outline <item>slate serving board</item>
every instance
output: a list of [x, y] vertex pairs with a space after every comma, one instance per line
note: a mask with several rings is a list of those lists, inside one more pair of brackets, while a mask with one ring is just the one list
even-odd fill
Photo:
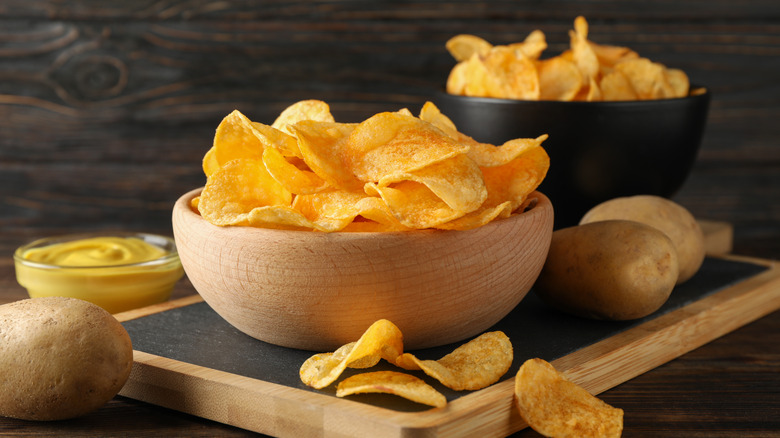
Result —
[[[450, 402], [445, 409], [433, 409], [389, 395], [373, 394], [355, 396], [345, 399], [335, 397], [335, 384], [323, 390], [315, 390], [300, 383], [297, 370], [313, 352], [279, 347], [249, 337], [228, 324], [197, 296], [118, 315], [131, 336], [136, 356], [132, 375], [120, 394], [274, 436], [468, 436], [474, 433], [503, 437], [525, 426], [512, 405], [513, 376], [526, 358], [543, 357], [593, 393], [599, 393], [693, 349], [780, 307], [780, 284], [777, 266], [764, 260], [708, 257], [695, 277], [677, 288], [661, 310], [646, 318], [628, 322], [593, 321], [562, 314], [545, 306], [532, 292], [512, 312], [490, 330], [503, 330], [513, 342], [514, 363], [501, 382], [479, 391], [454, 392], [421, 373], [415, 373], [442, 392]], [[423, 359], [439, 359], [461, 343], [414, 352]], [[383, 363], [373, 370], [395, 368]], [[351, 370], [342, 377], [364, 370]]]

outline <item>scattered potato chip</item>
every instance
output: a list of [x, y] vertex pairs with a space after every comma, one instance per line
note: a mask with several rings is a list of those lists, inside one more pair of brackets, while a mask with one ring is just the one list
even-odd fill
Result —
[[[498, 147], [478, 142], [463, 133], [431, 102], [426, 102], [417, 118], [407, 109], [377, 114], [360, 123], [339, 123], [334, 121], [325, 102], [310, 100], [293, 104], [270, 126], [250, 120], [238, 111], [232, 111], [217, 127], [213, 145], [204, 155], [202, 165], [207, 181], [201, 194], [191, 205], [205, 219], [218, 226], [247, 226], [289, 230], [368, 232], [397, 231], [431, 228], [458, 230], [469, 229], [509, 216], [528, 195], [520, 189], [536, 187], [546, 173], [550, 161], [519, 159], [540, 147], [547, 135], [532, 139], [514, 139]], [[543, 35], [529, 36], [525, 51], [544, 44]], [[515, 178], [507, 174], [509, 163]]]
[[512, 345], [509, 339], [503, 332], [496, 331], [485, 333], [463, 345], [457, 348], [452, 352], [438, 360], [421, 360], [410, 353], [404, 353], [397, 358], [396, 365], [408, 370], [422, 370], [428, 375], [437, 379], [444, 385], [455, 390], [477, 390], [488, 386], [498, 381], [510, 368], [513, 358], [513, 352]]
[[[681, 69], [670, 69], [641, 57], [628, 47], [599, 44], [589, 40], [589, 27], [585, 17], [579, 16], [574, 19], [574, 27], [569, 33], [569, 48], [560, 54], [546, 59], [540, 58], [547, 45], [545, 35], [539, 30], [534, 30], [521, 42], [504, 45], [494, 45], [477, 36], [469, 35], [459, 35], [448, 41], [448, 50], [457, 62], [447, 79], [446, 88], [448, 93], [457, 95], [529, 100], [589, 101], [614, 100], [660, 99], [686, 96], [690, 93], [688, 77]], [[622, 83], [623, 77], [609, 76], [616, 70], [622, 71], [624, 77], [633, 88], [633, 95]], [[457, 47], [454, 51], [450, 46]]]
[[434, 388], [418, 378], [409, 374], [391, 371], [378, 371], [354, 375], [345, 379], [337, 385], [336, 397], [343, 397], [354, 394], [365, 393], [383, 393], [396, 395], [418, 403], [436, 407], [444, 407], [447, 403], [446, 397]]
[[392, 322], [383, 319], [375, 322], [365, 331], [358, 341], [341, 347], [334, 353], [315, 354], [305, 361], [300, 369], [300, 377], [303, 383], [318, 389], [324, 388], [334, 382], [348, 366], [359, 368], [365, 368], [375, 365], [382, 358], [394, 364], [399, 355], [403, 353], [403, 338], [401, 332]]
[[623, 411], [607, 404], [592, 395], [586, 390], [570, 381], [550, 364], [542, 359], [528, 359], [520, 368], [515, 378], [515, 402], [521, 416], [531, 428], [544, 436], [566, 438], [601, 438], [618, 437], [622, 434], [623, 424]]

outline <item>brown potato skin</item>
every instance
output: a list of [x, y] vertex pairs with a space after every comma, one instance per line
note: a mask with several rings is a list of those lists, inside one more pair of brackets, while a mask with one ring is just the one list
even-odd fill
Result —
[[117, 394], [129, 376], [133, 360], [132, 344], [126, 330], [112, 315], [97, 305], [73, 298], [57, 297], [46, 297], [22, 300], [0, 306], [0, 411], [0, 415], [26, 420], [60, 420], [81, 416], [102, 406]]
[[692, 214], [684, 207], [668, 199], [651, 195], [638, 195], [627, 197], [621, 197], [606, 201], [594, 207], [585, 214], [579, 224], [615, 219], [632, 220], [655, 227], [664, 232], [674, 243], [680, 265], [677, 285], [687, 281], [699, 270], [705, 257], [705, 244], [702, 230]]
[[541, 299], [549, 305], [564, 312], [587, 318], [605, 320], [631, 320], [646, 316], [654, 312], [664, 304], [674, 288], [678, 274], [677, 256], [672, 242], [664, 233], [650, 226], [633, 221], [613, 220], [590, 223], [557, 230], [553, 234], [547, 260], [533, 289]]

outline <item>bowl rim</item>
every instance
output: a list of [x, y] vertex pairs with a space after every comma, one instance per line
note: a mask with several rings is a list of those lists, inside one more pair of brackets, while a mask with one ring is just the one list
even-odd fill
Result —
[[412, 236], [430, 234], [447, 234], [475, 232], [491, 226], [496, 226], [506, 220], [516, 219], [529, 214], [541, 214], [541, 206], [548, 205], [552, 209], [552, 203], [546, 195], [536, 189], [527, 195], [526, 200], [535, 197], [539, 198], [530, 206], [526, 206], [524, 211], [517, 213], [512, 213], [510, 217], [491, 221], [486, 224], [474, 228], [463, 230], [450, 230], [433, 228], [389, 231], [342, 231], [324, 232], [312, 230], [280, 229], [246, 226], [220, 226], [210, 223], [193, 209], [190, 201], [202, 191], [203, 187], [199, 187], [185, 193], [178, 198], [173, 207], [174, 211], [179, 210], [184, 214], [196, 217], [203, 223], [221, 232], [231, 232], [236, 229], [240, 232], [261, 233], [266, 234], [305, 233], [316, 238], [330, 238], [355, 239], [368, 237], [379, 238], [394, 236]]
[[[171, 237], [159, 234], [142, 232], [122, 231], [96, 231], [94, 232], [83, 232], [50, 236], [33, 240], [18, 247], [14, 252], [13, 256], [14, 262], [32, 268], [52, 270], [61, 270], [65, 269], [80, 270], [122, 269], [163, 265], [179, 259], [178, 251], [176, 247], [175, 240]], [[150, 260], [139, 262], [110, 265], [92, 265], [80, 266], [45, 263], [32, 261], [24, 258], [24, 253], [32, 248], [96, 237], [137, 237], [151, 244], [167, 251], [163, 256]]]
[[702, 85], [691, 83], [690, 90], [704, 90], [695, 94], [690, 93], [686, 96], [669, 98], [653, 99], [609, 101], [600, 100], [598, 101], [570, 101], [548, 100], [530, 100], [458, 95], [449, 93], [443, 89], [439, 89], [436, 94], [436, 98], [450, 99], [481, 104], [514, 105], [543, 105], [577, 107], [589, 107], [600, 106], [608, 108], [628, 108], [638, 106], [660, 105], [660, 106], [673, 104], [687, 101], [691, 102], [710, 99], [712, 94], [709, 88]]

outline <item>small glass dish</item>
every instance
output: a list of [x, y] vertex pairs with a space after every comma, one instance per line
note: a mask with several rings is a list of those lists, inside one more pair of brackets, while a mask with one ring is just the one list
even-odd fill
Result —
[[[39, 239], [17, 248], [14, 254], [16, 277], [19, 284], [26, 288], [30, 297], [59, 296], [73, 297], [97, 304], [111, 313], [117, 313], [158, 303], [168, 300], [175, 284], [184, 274], [174, 240], [165, 236], [143, 233], [96, 232], [53, 237]], [[28, 256], [34, 252], [54, 248], [59, 244], [82, 245], [84, 241], [96, 246], [103, 238], [106, 242], [124, 238], [137, 243], [136, 239], [161, 250], [162, 254], [140, 262], [111, 260], [106, 264], [98, 262], [56, 263], [33, 261]], [[91, 248], [106, 253], [127, 251], [124, 248]]]

